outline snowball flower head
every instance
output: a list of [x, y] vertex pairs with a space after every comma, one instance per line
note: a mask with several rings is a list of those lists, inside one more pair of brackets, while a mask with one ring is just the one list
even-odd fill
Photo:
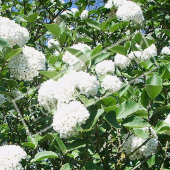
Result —
[[43, 83], [38, 91], [38, 100], [39, 104], [45, 108], [46, 110], [50, 111], [51, 109], [56, 107], [57, 105], [57, 100], [54, 96], [55, 90], [57, 86], [57, 82], [51, 79]]
[[88, 18], [88, 10], [83, 10], [83, 11], [80, 16], [80, 17], [82, 20]]
[[115, 76], [107, 75], [103, 80], [101, 86], [102, 87], [106, 90], [110, 91], [112, 93], [119, 91], [123, 84], [119, 79], [119, 78]]
[[169, 55], [170, 53], [170, 48], [166, 46], [162, 49], [161, 54]]
[[30, 39], [28, 30], [26, 28], [22, 27], [16, 23], [14, 23], [16, 22], [7, 18], [3, 17], [0, 16], [0, 37], [4, 39], [8, 42], [11, 47], [15, 46], [17, 44], [21, 47], [23, 47], [28, 41]]
[[124, 4], [119, 7], [116, 13], [116, 15], [118, 19], [118, 20], [127, 21], [135, 21], [135, 22], [140, 24], [144, 20], [143, 15], [143, 13], [140, 7], [141, 6], [139, 6], [135, 3], [130, 1], [126, 1]]
[[59, 46], [59, 42], [53, 39], [50, 39], [47, 44], [49, 49], [50, 48], [51, 48], [55, 46]]
[[141, 57], [140, 57], [142, 61], [145, 61], [155, 56], [157, 56], [157, 50], [155, 45], [153, 43], [151, 46], [145, 49], [142, 53]]
[[69, 16], [73, 13], [71, 11], [67, 10], [61, 13], [63, 14], [60, 15], [64, 15], [66, 17], [71, 17]]
[[125, 56], [120, 54], [116, 54], [116, 55], [114, 59], [115, 64], [122, 69], [123, 69], [130, 65], [131, 61], [130, 59]]
[[6, 102], [6, 99], [4, 95], [2, 94], [0, 94], [0, 106], [2, 106], [2, 104]]
[[65, 54], [64, 54], [62, 59], [63, 61], [64, 62], [70, 65], [71, 66], [75, 65], [76, 64], [75, 68], [76, 67], [75, 69], [76, 71], [81, 70], [81, 69], [85, 64], [78, 58], [70, 53], [71, 52], [66, 51]]
[[78, 11], [78, 9], [76, 8], [72, 8], [71, 11], [74, 16]]
[[169, 113], [167, 117], [164, 121], [169, 124], [170, 127], [170, 115]]
[[85, 107], [85, 106], [78, 101], [73, 101], [68, 104], [64, 105], [58, 109], [57, 110], [54, 115], [53, 122], [53, 124], [52, 125], [54, 130], [59, 133], [61, 138], [67, 138], [75, 135], [79, 133], [76, 130], [76, 124], [80, 124], [78, 125], [80, 126], [85, 123], [87, 119], [88, 119], [90, 115], [88, 110]]
[[86, 53], [87, 50], [91, 50], [91, 47], [86, 44], [81, 43], [75, 44], [69, 48], [74, 48], [74, 49], [82, 51], [84, 53]]
[[129, 55], [128, 53], [128, 58], [132, 60], [136, 60], [137, 57], [139, 59], [141, 56], [142, 52], [140, 51], [132, 51]]
[[95, 70], [98, 76], [105, 76], [109, 73], [113, 74], [115, 70], [115, 65], [113, 61], [111, 60], [105, 60], [97, 64]]
[[0, 169], [3, 170], [17, 170], [15, 169], [19, 170], [23, 169], [20, 163], [21, 160], [26, 158], [27, 154], [26, 153], [20, 146], [12, 145], [5, 145], [0, 147]]
[[[141, 147], [131, 155], [129, 157], [129, 159], [133, 160], [140, 159], [144, 156], [144, 157], [148, 157], [149, 156], [156, 151], [158, 144], [158, 140], [157, 140], [158, 138], [156, 134], [155, 129], [154, 131], [151, 127], [149, 131], [149, 129], [150, 128], [140, 128], [146, 132], [150, 133], [151, 132], [150, 136], [152, 137], [146, 144]], [[125, 138], [125, 142], [123, 146], [124, 149], [127, 154], [129, 154], [132, 152], [145, 142], [148, 139], [143, 139], [139, 137], [134, 135], [135, 134], [129, 135], [131, 134], [127, 134], [127, 136]]]
[[45, 55], [42, 53], [36, 50], [32, 47], [25, 46], [24, 48], [23, 46], [23, 54], [20, 54], [12, 58], [11, 59], [9, 63], [9, 68], [11, 72], [12, 75], [16, 78], [20, 80], [29, 81], [33, 79], [33, 77], [39, 76], [37, 75], [39, 74], [38, 70], [45, 70]]

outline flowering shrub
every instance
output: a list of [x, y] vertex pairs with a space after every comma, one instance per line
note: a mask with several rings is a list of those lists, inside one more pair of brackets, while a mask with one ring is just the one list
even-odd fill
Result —
[[1, 0], [0, 5], [0, 126], [0, 169], [4, 170], [9, 169], [38, 169], [75, 170], [79, 169], [86, 170], [95, 169], [99, 170], [159, 169], [170, 169], [169, 152], [170, 140], [170, 82], [170, 58], [169, 2], [165, 0], [92, 0], [85, 1], [81, 0], [74, 1], [62, 0], [39, 0], [9, 1]]

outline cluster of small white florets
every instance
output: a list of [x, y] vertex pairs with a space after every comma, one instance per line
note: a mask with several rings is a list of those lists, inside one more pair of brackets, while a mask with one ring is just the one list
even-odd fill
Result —
[[[154, 153], [156, 151], [158, 144], [158, 140], [157, 140], [158, 138], [156, 134], [155, 130], [154, 130], [151, 128], [143, 128], [141, 129], [149, 133], [151, 137], [147, 143], [142, 146], [136, 151], [133, 154], [129, 156], [129, 159], [133, 160], [140, 159], [144, 156], [145, 157], [147, 157]], [[123, 146], [124, 149], [127, 154], [129, 154], [131, 153], [146, 141], [148, 139], [143, 139], [139, 137], [134, 135], [135, 134], [129, 135], [131, 134], [127, 134], [125, 138], [125, 142]]]
[[162, 54], [169, 55], [170, 53], [170, 47], [165, 46], [162, 50], [161, 53]]
[[142, 53], [141, 51], [132, 51], [129, 55], [128, 53], [128, 58], [132, 59], [130, 60], [135, 60], [140, 58]]
[[75, 65], [76, 63], [76, 65], [75, 68], [76, 66], [75, 70], [77, 71], [81, 70], [84, 65], [84, 63], [78, 58], [70, 53], [71, 52], [66, 51], [62, 58], [63, 62], [64, 62], [70, 65], [71, 66]]
[[113, 5], [118, 8], [118, 7], [122, 5], [127, 1], [125, 0], [108, 0], [104, 7], [107, 8], [112, 8]]
[[21, 160], [26, 158], [27, 154], [26, 153], [20, 146], [12, 145], [5, 145], [0, 147], [0, 169], [3, 170], [19, 170], [23, 169], [21, 164], [20, 163]]
[[133, 21], [140, 24], [144, 20], [143, 13], [140, 7], [141, 6], [139, 6], [135, 3], [130, 1], [126, 1], [122, 4], [124, 5], [119, 6], [117, 11], [116, 14], [117, 18], [122, 21]]
[[145, 61], [155, 56], [157, 56], [157, 50], [155, 45], [153, 43], [152, 45], [145, 49], [142, 53], [140, 57], [141, 60], [144, 61]]
[[91, 50], [91, 47], [86, 44], [80, 43], [76, 44], [75, 44], [69, 48], [74, 48], [74, 49], [82, 51], [84, 53], [88, 52], [87, 51], [87, 50]]
[[120, 90], [123, 84], [118, 77], [109, 75], [107, 75], [103, 80], [101, 86], [102, 87], [106, 90], [107, 90], [112, 93], [116, 92]]
[[6, 102], [6, 99], [4, 95], [2, 94], [0, 94], [0, 106], [2, 106], [2, 104]]
[[51, 80], [48, 80], [48, 84], [47, 82], [43, 83], [41, 87], [38, 92], [38, 100], [41, 106], [42, 105], [45, 109], [49, 109], [48, 110], [52, 108], [58, 107], [58, 108], [62, 106], [63, 104], [67, 104], [71, 101], [77, 100], [76, 99], [76, 88], [78, 89], [80, 94], [83, 94], [87, 96], [87, 97], [91, 95], [91, 96], [96, 95], [99, 87], [99, 83], [96, 78], [95, 76], [92, 76], [88, 73], [80, 71], [81, 72], [73, 72], [66, 74], [62, 77], [57, 80], [56, 82]]
[[11, 72], [12, 75], [16, 78], [20, 80], [29, 81], [33, 79], [33, 77], [39, 76], [37, 75], [39, 74], [38, 70], [45, 70], [45, 55], [42, 53], [36, 50], [32, 47], [25, 46], [24, 48], [23, 46], [23, 54], [20, 54], [12, 58], [11, 59], [9, 63], [9, 68]]
[[114, 59], [115, 64], [122, 69], [126, 68], [130, 65], [131, 61], [129, 58], [121, 54], [116, 54], [115, 58]]
[[111, 60], [105, 60], [97, 64], [95, 70], [97, 74], [97, 76], [101, 77], [99, 76], [105, 76], [109, 73], [113, 74], [115, 70], [115, 63]]
[[59, 42], [53, 39], [50, 39], [47, 44], [49, 49], [50, 48], [51, 48], [55, 46], [59, 46]]
[[[168, 114], [167, 118], [163, 121], [168, 124], [169, 128], [170, 126], [170, 114]], [[165, 134], [170, 135], [170, 130], [166, 130], [165, 133]]]
[[88, 110], [86, 109], [84, 105], [77, 101], [73, 101], [68, 104], [63, 105], [63, 106], [58, 109], [57, 110], [54, 115], [53, 122], [52, 127], [53, 125], [54, 130], [59, 133], [61, 138], [67, 138], [75, 135], [79, 133], [76, 130], [76, 126], [77, 124], [80, 126], [85, 123], [87, 119], [88, 119], [90, 115]]
[[83, 11], [80, 16], [80, 17], [82, 20], [88, 18], [88, 10], [83, 10]]
[[15, 46], [17, 44], [21, 47], [22, 47], [27, 43], [30, 38], [29, 37], [29, 33], [27, 29], [23, 27], [22, 27], [16, 23], [14, 23], [16, 22], [7, 18], [3, 17], [0, 16], [0, 37], [4, 39], [8, 42], [11, 47]]

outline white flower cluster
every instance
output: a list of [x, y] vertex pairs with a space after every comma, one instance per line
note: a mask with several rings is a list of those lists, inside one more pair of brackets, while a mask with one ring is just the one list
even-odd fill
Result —
[[[153, 128], [148, 129], [150, 128], [140, 128], [143, 130], [149, 133], [151, 137], [151, 139], [145, 144], [136, 151], [131, 155], [130, 154], [129, 159], [133, 160], [140, 159], [144, 156], [144, 157], [148, 157], [149, 156], [156, 151], [158, 144], [158, 140], [157, 140], [158, 138], [156, 134], [155, 130], [151, 129]], [[129, 136], [129, 134], [127, 134], [127, 136], [125, 138], [125, 142], [123, 146], [124, 149], [127, 154], [129, 154], [131, 153], [146, 141], [148, 139], [143, 139], [137, 136], [136, 136], [133, 134]]]
[[132, 59], [130, 60], [135, 60], [140, 58], [142, 53], [141, 51], [132, 51], [129, 55], [128, 53], [128, 58]]
[[162, 50], [161, 53], [162, 54], [169, 55], [170, 53], [170, 47], [165, 46]]
[[86, 44], [81, 43], [75, 44], [69, 48], [74, 48], [74, 49], [82, 51], [84, 53], [86, 53], [87, 50], [91, 50], [91, 47]]
[[67, 138], [74, 135], [78, 134], [78, 132], [76, 130], [76, 124], [80, 124], [78, 125], [80, 126], [85, 123], [87, 119], [88, 119], [90, 115], [88, 110], [86, 109], [84, 105], [77, 101], [73, 101], [68, 104], [66, 104], [61, 107], [55, 112], [53, 120], [53, 124], [52, 125], [54, 130], [59, 133], [61, 138]]
[[[170, 126], [170, 114], [168, 114], [167, 118], [163, 121], [168, 124], [169, 128]], [[170, 135], [170, 130], [166, 130], [165, 133], [165, 134]]]
[[21, 47], [22, 47], [27, 43], [30, 38], [29, 37], [29, 33], [27, 29], [23, 27], [22, 27], [16, 23], [14, 23], [16, 22], [7, 18], [3, 17], [0, 16], [0, 37], [4, 39], [8, 42], [11, 47], [15, 46], [17, 44]]
[[39, 76], [37, 75], [39, 74], [38, 70], [45, 70], [45, 55], [42, 53], [36, 50], [32, 47], [25, 46], [24, 48], [23, 46], [23, 54], [20, 54], [12, 58], [11, 59], [9, 63], [9, 68], [11, 72], [12, 75], [16, 78], [20, 80], [29, 81], [33, 79], [33, 77]]
[[105, 76], [109, 73], [113, 74], [115, 70], [115, 63], [111, 60], [105, 60], [97, 64], [95, 70], [97, 74], [97, 76]]
[[62, 61], [70, 65], [71, 66], [75, 65], [76, 63], [76, 67], [75, 70], [77, 71], [82, 69], [82, 68], [85, 64], [78, 58], [70, 53], [71, 52], [66, 51], [62, 58]]
[[127, 1], [125, 0], [108, 0], [104, 7], [107, 8], [112, 8], [113, 5], [117, 7], [117, 8], [122, 5]]
[[[57, 107], [59, 108], [60, 107], [64, 104], [68, 104], [71, 100], [72, 101], [76, 100], [76, 88], [78, 89], [80, 93], [86, 95], [87, 97], [91, 95], [96, 95], [99, 87], [99, 83], [96, 78], [95, 76], [92, 76], [88, 73], [86, 73], [81, 71], [79, 72], [73, 72], [66, 74], [62, 77], [57, 80], [59, 81], [48, 80], [47, 82], [43, 83], [41, 87], [38, 92], [38, 98], [39, 104], [43, 106], [44, 108], [49, 110], [49, 109]], [[57, 101], [59, 103], [56, 105]]]
[[2, 94], [0, 94], [0, 106], [2, 106], [2, 104], [6, 102], [6, 99], [4, 95]]
[[114, 59], [115, 64], [122, 69], [127, 68], [127, 66], [129, 66], [131, 62], [131, 60], [127, 57], [123, 55], [119, 54], [116, 54], [115, 58]]
[[26, 153], [20, 146], [12, 145], [5, 145], [0, 147], [0, 169], [3, 170], [17, 170], [15, 169], [19, 170], [23, 169], [20, 163], [21, 160], [26, 158], [27, 154]]
[[145, 61], [155, 56], [157, 56], [157, 50], [155, 45], [153, 43], [152, 45], [144, 50], [141, 55], [140, 59], [143, 61]]
[[125, 21], [133, 21], [140, 24], [144, 20], [143, 13], [140, 7], [140, 5], [139, 7], [136, 3], [129, 1], [127, 1], [122, 4], [124, 5], [119, 6], [117, 12], [116, 11], [116, 15], [118, 19], [118, 20]]
[[83, 10], [83, 11], [80, 16], [80, 17], [82, 20], [88, 18], [88, 10]]
[[48, 48], [51, 48], [55, 46], [59, 46], [59, 42], [53, 39], [50, 39], [47, 44]]
[[119, 89], [120, 91], [120, 87], [121, 88], [123, 84], [118, 77], [109, 75], [107, 75], [103, 80], [101, 86], [102, 87], [107, 90], [113, 93], [118, 91]]

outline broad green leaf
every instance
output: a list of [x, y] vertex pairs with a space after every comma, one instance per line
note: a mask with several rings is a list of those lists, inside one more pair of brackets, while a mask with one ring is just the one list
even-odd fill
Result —
[[84, 166], [82, 170], [102, 170], [102, 168], [98, 166], [94, 163], [92, 162], [94, 161], [91, 161], [89, 162]]
[[89, 98], [88, 98], [84, 95], [82, 95], [77, 92], [77, 95], [80, 100], [87, 106], [91, 105], [95, 103], [95, 99], [91, 97]]
[[116, 104], [117, 102], [115, 98], [111, 96], [110, 96], [103, 98], [95, 104], [98, 105], [100, 107], [102, 105], [106, 107], [112, 106]]
[[21, 48], [15, 49], [10, 48], [12, 47], [5, 47], [7, 48], [3, 48], [2, 52], [5, 60], [8, 60], [15, 56], [17, 56], [20, 52], [21, 54], [22, 49]]
[[95, 21], [92, 19], [85, 19], [85, 21], [87, 24], [89, 26], [95, 29], [100, 30], [99, 24]]
[[58, 37], [59, 36], [61, 35], [61, 31], [59, 26], [55, 24], [45, 24], [45, 27], [53, 34]]
[[36, 13], [34, 13], [28, 16], [27, 18], [27, 22], [34, 22], [37, 18], [39, 14], [38, 12]]
[[61, 139], [56, 135], [58, 134], [53, 134], [54, 138], [56, 139], [57, 143], [63, 154], [66, 154], [67, 150], [67, 149], [65, 145]]
[[120, 97], [123, 96], [124, 93], [127, 92], [127, 91], [130, 87], [130, 85], [128, 84], [124, 86], [119, 90], [119, 95]]
[[169, 79], [170, 79], [170, 63], [166, 63], [168, 64], [163, 64], [160, 68], [161, 75], [162, 79], [166, 79], [164, 80]]
[[150, 125], [147, 121], [140, 117], [132, 116], [133, 117], [129, 117], [123, 120], [122, 125], [126, 127], [134, 128], [138, 128], [149, 127]]
[[29, 146], [35, 149], [38, 145], [38, 141], [37, 138], [34, 138], [30, 136], [27, 137], [28, 142], [24, 143], [23, 142], [23, 146]]
[[121, 127], [118, 123], [116, 119], [116, 112], [112, 111], [111, 111], [107, 113], [105, 117], [106, 121], [111, 125], [116, 128], [121, 128]]
[[[150, 169], [153, 165], [157, 164], [156, 163], [156, 156], [154, 154], [150, 159], [149, 158], [147, 162], [149, 166]], [[164, 168], [164, 170], [165, 170], [165, 169]]]
[[60, 78], [60, 75], [58, 71], [40, 71], [38, 72], [45, 76], [51, 79], [52, 79], [56, 80]]
[[68, 152], [73, 150], [86, 147], [86, 146], [88, 142], [88, 141], [89, 140], [80, 139], [73, 141], [73, 142], [68, 144], [67, 149]]
[[139, 108], [139, 104], [132, 100], [130, 100], [123, 102], [118, 108], [118, 112], [117, 119], [120, 119], [125, 118], [130, 115], [137, 111]]
[[8, 85], [10, 88], [13, 88], [17, 86], [18, 84], [19, 83], [15, 80], [11, 79], [5, 79], [5, 83], [6, 81]]
[[91, 38], [87, 36], [83, 37], [78, 37], [76, 40], [76, 42], [92, 42], [92, 38]]
[[59, 26], [61, 31], [61, 35], [65, 30], [66, 25], [65, 22], [62, 21]]
[[149, 97], [145, 89], [142, 90], [141, 99], [141, 103], [146, 109], [149, 104]]
[[112, 47], [109, 47], [109, 50], [115, 53], [118, 53], [123, 55], [127, 55], [127, 51], [125, 47], [120, 45], [116, 45]]
[[155, 127], [156, 134], [157, 133], [158, 133], [162, 131], [169, 130], [170, 132], [170, 129], [169, 124], [163, 121], [160, 121], [160, 123], [159, 121]]
[[35, 149], [35, 145], [33, 143], [29, 142], [24, 142], [26, 143], [22, 143], [22, 146], [34, 148], [32, 149]]
[[168, 29], [162, 29], [163, 32], [170, 37], [170, 30]]
[[141, 139], [145, 139], [149, 138], [149, 131], [141, 129], [136, 128], [138, 129], [133, 129], [133, 133], [137, 136], [143, 138]]
[[8, 45], [7, 41], [2, 38], [0, 38], [0, 52], [3, 48], [3, 47]]
[[104, 110], [103, 109], [99, 109], [98, 108], [97, 113], [92, 124], [90, 128], [91, 128], [95, 125], [99, 118], [104, 112]]
[[111, 23], [109, 31], [112, 32], [116, 31], [120, 25], [121, 24], [117, 23], [116, 24], [112, 22], [112, 25]]
[[33, 159], [32, 158], [31, 162], [35, 162], [43, 160], [49, 158], [58, 158], [58, 156], [55, 152], [49, 151], [44, 151], [37, 153]]
[[94, 61], [94, 65], [106, 59], [110, 56], [110, 53], [102, 51], [103, 52], [100, 52], [97, 54], [93, 56], [92, 60], [94, 60], [93, 63]]
[[100, 29], [103, 30], [108, 30], [109, 22], [110, 21], [106, 21], [100, 24]]
[[101, 44], [97, 46], [92, 50], [91, 55], [92, 60], [94, 57], [95, 59], [96, 54], [98, 54], [102, 49], [102, 45]]
[[68, 163], [67, 163], [63, 165], [60, 170], [71, 170], [70, 164]]
[[157, 75], [155, 74], [146, 80], [146, 84], [145, 88], [150, 98], [153, 99], [162, 91], [162, 81], [160, 77]]

